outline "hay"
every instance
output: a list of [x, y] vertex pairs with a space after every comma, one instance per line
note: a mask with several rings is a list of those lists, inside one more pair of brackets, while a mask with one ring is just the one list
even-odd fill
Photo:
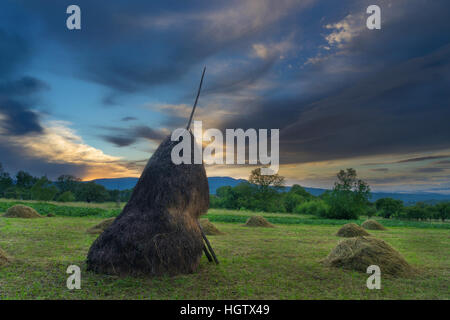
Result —
[[322, 262], [327, 266], [338, 267], [350, 270], [354, 270], [363, 272], [367, 272], [367, 267], [371, 265], [379, 265], [382, 274], [388, 274], [394, 276], [406, 276], [411, 275], [416, 272], [412, 268], [399, 253], [388, 244], [382, 240], [371, 237], [357, 237], [340, 241], [339, 243]]
[[115, 218], [110, 218], [105, 220], [104, 220], [98, 224], [88, 229], [86, 232], [90, 234], [99, 234], [106, 230], [110, 225], [114, 222]]
[[4, 215], [4, 217], [17, 218], [38, 218], [42, 217], [37, 211], [30, 207], [22, 205], [19, 204], [9, 208]]
[[[194, 149], [191, 153], [191, 164], [183, 164], [175, 165], [171, 159], [171, 150], [180, 142], [171, 140], [170, 135], [161, 144], [151, 157], [134, 189], [130, 199], [120, 214], [114, 221], [93, 243], [88, 253], [87, 260], [88, 270], [101, 273], [124, 275], [154, 275], [192, 273], [197, 269], [203, 252], [204, 244], [198, 222], [199, 216], [207, 212], [209, 205], [209, 189], [204, 164], [194, 164]], [[191, 133], [191, 148], [198, 148]]]
[[363, 222], [361, 226], [366, 229], [371, 230], [386, 230], [386, 229], [383, 225], [378, 222], [374, 220], [365, 220], [367, 221]]
[[207, 219], [200, 219], [199, 222], [203, 230], [206, 235], [220, 235], [224, 234], [224, 233], [217, 229], [218, 228]]
[[363, 228], [354, 223], [351, 223], [343, 225], [336, 234], [336, 236], [345, 237], [350, 237], [365, 236], [369, 236], [370, 234], [366, 232]]
[[4, 251], [0, 248], [0, 266], [6, 265], [10, 260]]
[[275, 227], [274, 225], [267, 221], [264, 217], [260, 216], [252, 216], [246, 221], [245, 226], [254, 227], [268, 227], [272, 228]]

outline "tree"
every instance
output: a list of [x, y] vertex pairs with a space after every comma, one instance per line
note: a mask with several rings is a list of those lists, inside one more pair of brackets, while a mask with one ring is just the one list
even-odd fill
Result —
[[77, 188], [76, 193], [76, 197], [77, 201], [84, 201], [89, 203], [92, 202], [102, 202], [106, 201], [109, 197], [108, 193], [104, 186], [97, 184], [93, 182], [88, 182], [84, 183], [80, 183]]
[[284, 177], [277, 174], [269, 175], [262, 175], [261, 172], [261, 168], [259, 168], [252, 170], [252, 171], [248, 181], [252, 184], [253, 184], [257, 185], [261, 192], [266, 192], [272, 187], [276, 189], [280, 189], [284, 187], [285, 180]]
[[294, 209], [299, 205], [304, 202], [305, 202], [305, 198], [302, 196], [296, 193], [292, 192], [287, 192], [284, 196], [284, 206], [287, 212], [294, 212]]
[[76, 199], [74, 194], [70, 191], [66, 191], [64, 192], [58, 196], [57, 201], [60, 202], [74, 202]]
[[294, 184], [289, 191], [289, 193], [292, 193], [301, 196], [301, 197], [307, 199], [311, 199], [315, 197], [309, 193], [301, 186], [297, 184]]
[[10, 173], [5, 172], [1, 163], [0, 164], [0, 197], [6, 196], [5, 195], [5, 191], [12, 187], [13, 185], [13, 181], [9, 174]]
[[57, 178], [56, 185], [62, 194], [63, 193], [69, 191], [73, 193], [75, 193], [77, 186], [81, 183], [81, 179], [71, 175], [61, 175]]
[[328, 200], [330, 207], [327, 213], [328, 218], [343, 219], [355, 219], [367, 209], [368, 201], [370, 197], [370, 188], [368, 184], [362, 180], [357, 178], [356, 171], [352, 168], [350, 168], [345, 171], [341, 169], [337, 176], [338, 182], [337, 180], [332, 191], [329, 195]]
[[435, 213], [434, 218], [440, 219], [444, 222], [446, 219], [450, 219], [450, 202], [445, 202], [447, 203], [440, 203], [436, 205], [436, 209]]
[[57, 187], [53, 185], [51, 181], [46, 177], [44, 176], [39, 179], [31, 188], [31, 195], [33, 200], [38, 200], [49, 201], [53, 200], [58, 191]]
[[389, 218], [393, 216], [397, 216], [399, 212], [403, 209], [403, 201], [399, 200], [396, 200], [392, 198], [381, 198], [376, 201], [375, 204], [377, 210], [380, 211], [380, 215], [385, 218]]
[[19, 188], [29, 189], [36, 183], [38, 179], [37, 178], [22, 170], [16, 174], [16, 186]]
[[281, 212], [285, 211], [284, 205], [281, 201], [280, 196], [278, 191], [284, 188], [285, 181], [284, 177], [277, 174], [269, 175], [261, 175], [261, 168], [257, 168], [252, 171], [248, 181], [252, 184], [256, 185], [257, 189], [257, 193], [255, 195], [256, 202], [258, 202], [258, 209], [263, 211], [270, 212]]

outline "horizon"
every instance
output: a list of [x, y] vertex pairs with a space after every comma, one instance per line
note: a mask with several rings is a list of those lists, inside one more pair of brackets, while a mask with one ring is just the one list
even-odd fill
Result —
[[[53, 179], [62, 174], [71, 174], [85, 181], [104, 178], [139, 177], [146, 163], [164, 137], [176, 128], [185, 126], [193, 104], [203, 66], [208, 66], [194, 120], [203, 120], [205, 128], [280, 129], [280, 173], [287, 183], [322, 189], [331, 188], [340, 169], [352, 168], [377, 192], [450, 194], [450, 59], [450, 22], [446, 17], [450, 4], [444, 0], [378, 1], [382, 14], [381, 30], [366, 29], [366, 9], [370, 1], [347, 0], [326, 4], [318, 0], [301, 1], [231, 1], [224, 3], [201, 1], [183, 4], [136, 2], [131, 6], [125, 1], [117, 1], [112, 5], [84, 0], [77, 1], [82, 13], [81, 30], [67, 30], [66, 23], [68, 2], [51, 3], [46, 1], [19, 2], [6, 0], [0, 6], [0, 160], [5, 170], [13, 175], [20, 170]], [[247, 179], [254, 165], [215, 165], [205, 167], [208, 175]]]

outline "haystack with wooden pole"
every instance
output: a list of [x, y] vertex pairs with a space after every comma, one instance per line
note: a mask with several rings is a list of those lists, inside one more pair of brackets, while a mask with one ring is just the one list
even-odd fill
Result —
[[[88, 270], [106, 274], [153, 275], [191, 273], [197, 269], [203, 250], [210, 261], [216, 258], [207, 238], [202, 232], [198, 222], [199, 216], [207, 212], [209, 205], [209, 188], [206, 173], [203, 164], [194, 164], [194, 148], [198, 148], [193, 135], [189, 130], [191, 141], [191, 164], [173, 164], [171, 157], [171, 150], [180, 142], [171, 140], [170, 136], [163, 141], [148, 162], [133, 192], [129, 201], [121, 213], [114, 221], [95, 241], [89, 251], [87, 258]], [[188, 124], [188, 130], [197, 103], [204, 75], [204, 69], [195, 103]]]

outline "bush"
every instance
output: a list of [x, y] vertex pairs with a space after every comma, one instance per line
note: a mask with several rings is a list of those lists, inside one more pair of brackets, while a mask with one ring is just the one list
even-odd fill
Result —
[[68, 191], [67, 191], [63, 193], [57, 198], [58, 203], [59, 202], [74, 202], [75, 200], [75, 196], [72, 192]]
[[300, 214], [306, 214], [313, 215], [319, 217], [326, 217], [329, 209], [328, 205], [323, 201], [321, 200], [311, 200], [313, 201], [308, 201], [301, 204], [297, 205], [294, 211], [295, 213]]
[[289, 192], [284, 195], [283, 203], [284, 201], [284, 206], [286, 210], [286, 212], [294, 212], [297, 206], [304, 202], [304, 197], [298, 194], [291, 192]]

